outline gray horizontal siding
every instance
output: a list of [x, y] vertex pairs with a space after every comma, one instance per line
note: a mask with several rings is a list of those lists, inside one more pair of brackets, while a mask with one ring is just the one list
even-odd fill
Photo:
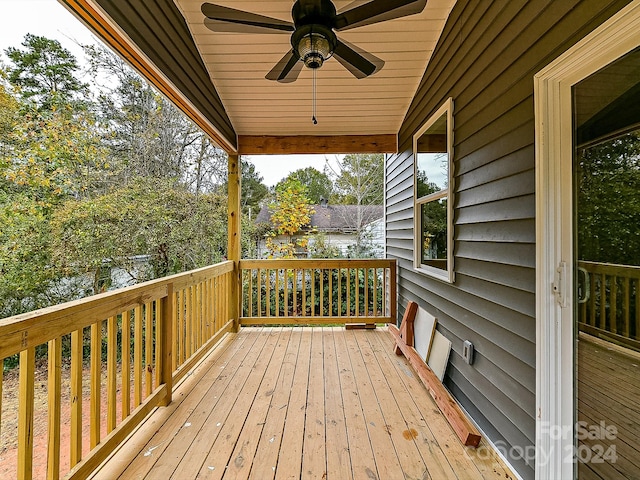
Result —
[[[535, 441], [535, 173], [533, 89], [533, 75], [622, 7], [627, 1], [597, 0], [479, 2], [460, 0], [455, 5], [399, 133], [400, 153], [388, 158], [386, 166], [386, 218], [388, 255], [398, 259], [400, 277], [398, 290], [401, 306], [413, 299], [438, 318], [438, 329], [454, 343], [445, 381], [446, 385], [492, 439], [510, 446], [528, 447]], [[454, 101], [454, 254], [455, 284], [447, 284], [413, 270], [413, 171], [412, 136], [450, 95]], [[469, 367], [461, 357], [462, 342], [471, 339], [476, 349], [475, 363]], [[533, 466], [512, 457], [513, 464], [524, 478], [533, 478]]]

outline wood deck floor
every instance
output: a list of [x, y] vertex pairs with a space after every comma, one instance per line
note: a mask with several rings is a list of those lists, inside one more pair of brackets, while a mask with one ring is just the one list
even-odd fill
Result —
[[464, 448], [404, 358], [393, 355], [393, 343], [387, 329], [347, 331], [343, 328], [245, 328], [239, 334], [228, 337], [179, 386], [169, 407], [158, 409], [115, 455], [94, 475], [95, 479], [193, 479], [197, 478], [226, 479], [351, 479], [503, 479], [513, 478], [507, 468], [483, 441], [478, 449]]
[[579, 479], [590, 480], [640, 480], [640, 354], [589, 336], [581, 333], [578, 350], [578, 419], [589, 426], [598, 426], [602, 421], [606, 426], [615, 427], [615, 438], [582, 439], [578, 446], [577, 457], [588, 461], [579, 463], [578, 469]]

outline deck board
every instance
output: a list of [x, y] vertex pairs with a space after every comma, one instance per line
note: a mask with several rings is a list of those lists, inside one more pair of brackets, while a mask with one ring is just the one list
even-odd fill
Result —
[[[616, 426], [617, 432], [614, 439], [601, 438], [580, 440], [577, 452], [579, 457], [592, 461], [578, 463], [579, 478], [599, 480], [632, 479], [640, 480], [640, 406], [637, 401], [640, 396], [640, 354], [607, 343], [584, 334], [580, 334], [578, 345], [578, 418], [589, 426], [596, 426], [603, 422], [608, 426]], [[601, 454], [608, 452], [612, 446], [615, 450], [615, 462]]]
[[94, 475], [95, 479], [131, 478], [160, 479], [172, 478], [259, 479], [414, 479], [418, 480], [510, 478], [508, 469], [483, 442], [478, 451], [462, 445], [405, 359], [394, 354], [390, 335], [384, 330], [347, 330], [337, 327], [245, 327], [230, 340], [223, 341], [175, 391], [174, 401], [169, 407], [158, 409], [115, 455]]

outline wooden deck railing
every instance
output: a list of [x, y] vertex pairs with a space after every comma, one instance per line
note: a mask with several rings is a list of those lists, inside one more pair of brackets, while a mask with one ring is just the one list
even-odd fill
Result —
[[241, 325], [288, 324], [383, 323], [396, 321], [396, 260], [382, 259], [340, 260], [322, 260], [314, 259], [288, 260], [274, 259], [270, 260], [241, 260], [240, 267], [242, 278]]
[[[40, 440], [34, 432], [34, 417], [46, 425], [47, 479], [55, 479], [69, 471], [69, 478], [84, 478], [99, 465], [156, 406], [169, 404], [173, 386], [234, 324], [229, 318], [231, 282], [236, 278], [233, 262], [227, 261], [213, 266], [5, 319], [0, 321], [0, 360], [19, 361], [19, 405], [15, 478], [32, 479], [34, 440]], [[37, 365], [47, 367], [46, 394], [49, 398], [40, 408], [34, 403]], [[69, 441], [62, 445], [61, 429], [68, 433]], [[0, 413], [1, 409], [3, 378], [0, 376]], [[61, 447], [69, 450], [61, 457]], [[83, 428], [88, 429], [90, 435], [83, 435]], [[88, 397], [88, 408], [83, 397]]]
[[579, 272], [580, 298], [578, 308], [578, 320], [580, 329], [588, 333], [640, 351], [640, 267], [582, 261], [578, 262]]

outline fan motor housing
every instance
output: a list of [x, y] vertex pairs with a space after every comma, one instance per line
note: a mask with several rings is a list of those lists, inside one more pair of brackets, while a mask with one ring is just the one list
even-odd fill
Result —
[[337, 12], [335, 7], [331, 0], [296, 0], [292, 8], [292, 17], [296, 29], [304, 25], [317, 24], [324, 25], [331, 30]]

